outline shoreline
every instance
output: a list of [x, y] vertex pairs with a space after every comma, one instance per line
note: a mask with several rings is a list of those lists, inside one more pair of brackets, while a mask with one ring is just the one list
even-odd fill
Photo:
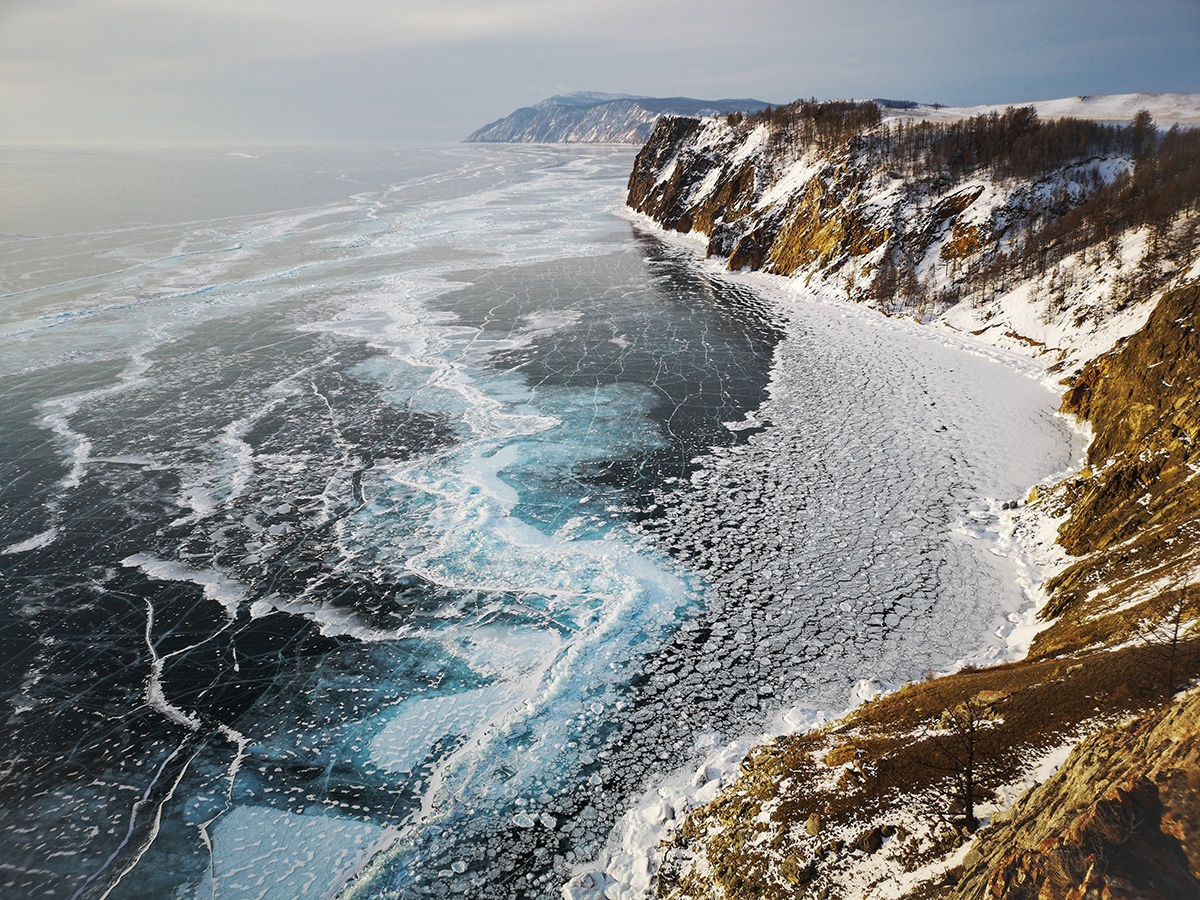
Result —
[[[566, 900], [588, 900], [604, 896], [631, 898], [647, 896], [661, 858], [660, 845], [670, 839], [689, 811], [708, 803], [740, 777], [741, 762], [750, 750], [785, 735], [807, 733], [844, 719], [864, 703], [898, 690], [902, 684], [884, 684], [870, 675], [857, 680], [846, 707], [839, 710], [800, 705], [781, 709], [760, 729], [709, 747], [700, 764], [672, 771], [648, 788], [617, 822], [602, 853], [590, 863], [576, 867], [562, 894]], [[1017, 588], [1026, 602], [1018, 609], [997, 614], [1007, 621], [992, 633], [994, 640], [964, 650], [951, 667], [930, 674], [938, 679], [970, 667], [983, 668], [1023, 660], [1035, 635], [1050, 624], [1037, 619], [1048, 598], [1043, 586], [1068, 563], [1063, 550], [1052, 538], [1061, 519], [1028, 508], [1025, 499], [1036, 486], [1057, 483], [1081, 470], [1092, 438], [1091, 428], [1075, 417], [1056, 411], [1055, 415], [1068, 425], [1072, 451], [1068, 465], [1047, 473], [1027, 488], [1017, 508], [999, 509], [1002, 501], [985, 498], [995, 531], [982, 528], [972, 536], [959, 531], [947, 538], [979, 542], [1008, 569], [1009, 583]], [[709, 275], [746, 286], [783, 310], [798, 302], [815, 305], [939, 343], [949, 348], [994, 362], [1041, 385], [1058, 396], [1062, 389], [1057, 378], [1033, 355], [960, 331], [940, 321], [926, 323], [899, 317], [795, 284], [790, 277], [756, 272], [730, 272], [717, 261], [696, 255], [697, 248], [707, 246], [707, 235], [671, 233], [646, 216], [624, 206], [614, 214], [649, 232], [667, 244], [692, 255], [692, 263]], [[777, 358], [772, 365], [785, 365]]]

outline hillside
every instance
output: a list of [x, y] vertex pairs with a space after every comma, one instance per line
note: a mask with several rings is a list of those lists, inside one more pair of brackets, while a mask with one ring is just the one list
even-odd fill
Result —
[[682, 116], [702, 116], [734, 112], [751, 113], [764, 109], [769, 104], [753, 99], [700, 100], [689, 98], [658, 98], [589, 92], [553, 96], [531, 107], [522, 107], [505, 117], [480, 128], [466, 138], [467, 142], [544, 143], [615, 143], [642, 144], [649, 136], [658, 120], [665, 115]]
[[[1200, 95], [1181, 93], [1135, 93], [1115, 95], [1089, 95], [1038, 101], [1020, 105], [1032, 107], [1042, 119], [1070, 118], [1121, 124], [1131, 122], [1137, 113], [1146, 110], [1161, 127], [1168, 128], [1173, 125], [1194, 126], [1200, 118]], [[935, 105], [915, 104], [887, 114], [894, 119], [903, 118], [947, 122], [993, 113], [1003, 113], [1011, 104], [998, 104], [969, 107], [946, 107]]]
[[[1089, 424], [1093, 436], [1085, 469], [1060, 483], [1040, 486], [1004, 515], [1016, 536], [1042, 563], [1040, 629], [1021, 661], [910, 683], [817, 731], [783, 736], [747, 755], [738, 779], [711, 802], [680, 816], [667, 848], [653, 860], [658, 894], [667, 897], [1200, 897], [1200, 707], [1189, 687], [1200, 674], [1200, 640], [1196, 636], [1200, 452], [1200, 349], [1196, 329], [1200, 294], [1200, 132], [1179, 125], [1199, 121], [1200, 97], [1076, 99], [1031, 107], [959, 111], [885, 110], [875, 103], [801, 101], [760, 116], [662, 120], [635, 161], [628, 204], [669, 230], [703, 234], [708, 254], [730, 266], [782, 275], [825, 296], [861, 303], [1032, 355], [1064, 389], [1063, 410]], [[1150, 110], [1174, 110], [1171, 129], [1159, 129]], [[1048, 118], [1058, 106], [1091, 114], [1094, 118]]]

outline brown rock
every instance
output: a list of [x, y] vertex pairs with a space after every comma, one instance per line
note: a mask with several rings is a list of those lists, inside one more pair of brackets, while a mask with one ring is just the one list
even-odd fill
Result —
[[883, 836], [880, 827], [874, 827], [863, 832], [854, 840], [854, 847], [868, 854], [872, 854], [878, 851], [882, 847], [883, 841]]
[[1025, 900], [1067, 896], [1087, 883], [1081, 897], [1142, 899], [1200, 897], [1200, 773], [1200, 692], [1144, 717], [1137, 725], [1106, 730], [1081, 743], [1055, 776], [1020, 799], [1007, 819], [979, 835], [964, 864], [961, 881], [949, 896], [958, 900], [985, 898]]
[[851, 768], [847, 768], [842, 773], [838, 780], [837, 785], [840, 790], [847, 791], [852, 791], [858, 789], [863, 784], [864, 780], [860, 773]]
[[832, 749], [826, 756], [824, 761], [827, 766], [834, 767], [841, 766], [853, 761], [858, 756], [858, 748], [852, 745], [846, 745]]
[[799, 860], [793, 857], [788, 857], [780, 864], [780, 874], [790, 883], [797, 886], [807, 885], [815, 878], [817, 873], [816, 862], [812, 860], [802, 864]]
[[984, 690], [979, 692], [972, 697], [972, 702], [978, 707], [990, 712], [994, 711], [995, 707], [1010, 699], [1011, 693], [1007, 691], [997, 690]]

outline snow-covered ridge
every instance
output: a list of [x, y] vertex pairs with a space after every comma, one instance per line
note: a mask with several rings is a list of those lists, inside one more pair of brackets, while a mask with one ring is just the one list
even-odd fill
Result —
[[683, 97], [663, 98], [593, 92], [577, 92], [548, 98], [530, 107], [524, 107], [475, 131], [466, 138], [466, 142], [505, 143], [614, 143], [641, 144], [648, 138], [658, 120], [664, 115], [685, 116], [717, 115], [729, 112], [755, 112], [767, 106], [765, 102], [752, 99], [701, 100]]
[[1057, 99], [963, 107], [948, 107], [921, 105], [907, 109], [888, 109], [885, 120], [921, 119], [931, 121], [948, 122], [994, 112], [1000, 113], [1010, 106], [1033, 106], [1039, 115], [1045, 119], [1076, 118], [1104, 122], [1129, 122], [1143, 109], [1149, 112], [1160, 125], [1167, 127], [1177, 124], [1186, 127], [1200, 126], [1200, 93], [1131, 93], [1107, 95], [1086, 95]]
[[[752, 269], [791, 277], [827, 296], [864, 302], [891, 314], [915, 315], [923, 321], [982, 336], [987, 342], [1036, 356], [1062, 377], [1142, 326], [1158, 291], [1193, 277], [1197, 241], [1187, 200], [1171, 200], [1169, 212], [1119, 216], [1130, 195], [1177, 197], [1181, 191], [1169, 178], [1184, 177], [1197, 132], [1166, 133], [1168, 126], [1200, 124], [1200, 94], [1132, 94], [1072, 98], [1035, 103], [1032, 121], [1010, 106], [879, 108], [875, 124], [822, 133], [823, 124], [855, 104], [831, 104], [808, 120], [803, 110], [788, 117], [673, 119], [661, 123], [635, 162], [628, 203], [668, 230], [706, 235], [708, 256], [726, 259], [730, 270]], [[1149, 147], [1174, 166], [1172, 173], [1137, 185], [1138, 126], [1127, 124], [1145, 110], [1156, 125]], [[959, 144], [982, 158], [970, 166], [958, 162]], [[960, 128], [955, 147], [938, 129]], [[1026, 153], [1007, 151], [1025, 140]]]

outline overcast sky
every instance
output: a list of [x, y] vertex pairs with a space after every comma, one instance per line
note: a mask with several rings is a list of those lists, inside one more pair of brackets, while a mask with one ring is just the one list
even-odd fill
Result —
[[134, 143], [151, 141], [458, 140], [478, 126], [558, 92], [589, 90], [706, 98], [752, 97], [776, 103], [802, 97], [887, 97], [965, 105], [1144, 91], [1200, 92], [1200, 0], [652, 0], [161, 0], [0, 0], [0, 142]]

